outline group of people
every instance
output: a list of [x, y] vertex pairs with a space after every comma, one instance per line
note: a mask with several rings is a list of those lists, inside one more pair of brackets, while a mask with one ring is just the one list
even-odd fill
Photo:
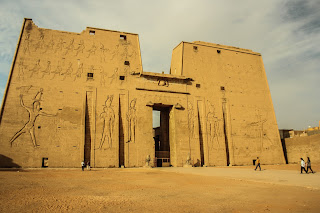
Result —
[[86, 165], [84, 161], [81, 162], [82, 170], [83, 172], [84, 170], [84, 168], [87, 167], [87, 170], [91, 170], [90, 163], [90, 161], [86, 162], [88, 163]]
[[[306, 164], [303, 158], [301, 158], [301, 174], [302, 174], [304, 170], [308, 175], [309, 168], [313, 174], [314, 173], [312, 169], [311, 168], [311, 162], [309, 157], [307, 157], [308, 159]], [[307, 171], [305, 168], [307, 165]]]
[[[302, 159], [304, 158], [301, 158], [301, 173], [302, 175], [303, 171], [308, 174], [309, 169], [313, 174], [314, 172], [311, 167], [311, 161], [309, 157], [306, 158], [308, 158], [307, 163]], [[261, 172], [260, 160], [258, 156], [255, 162], [256, 162], [256, 168], [253, 170], [257, 170], [258, 166]], [[307, 168], [307, 169], [305, 168], [306, 166]]]

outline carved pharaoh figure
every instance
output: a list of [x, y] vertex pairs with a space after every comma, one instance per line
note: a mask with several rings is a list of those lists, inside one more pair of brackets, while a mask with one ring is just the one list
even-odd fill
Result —
[[132, 100], [131, 99], [129, 111], [127, 114], [127, 119], [129, 126], [129, 141], [135, 143], [136, 125], [136, 98]]
[[207, 129], [210, 145], [211, 143], [211, 149], [214, 147], [215, 141], [217, 145], [217, 148], [220, 148], [219, 135], [220, 129], [219, 122], [220, 124], [220, 119], [217, 118], [215, 114], [215, 110], [214, 105], [212, 105], [208, 100], [208, 107], [209, 111], [207, 114], [207, 125], [208, 131]]
[[41, 112], [40, 105], [41, 98], [43, 93], [43, 89], [41, 88], [38, 93], [34, 96], [32, 107], [28, 107], [24, 104], [23, 99], [23, 94], [20, 94], [20, 105], [27, 110], [29, 114], [29, 118], [28, 122], [24, 125], [24, 127], [17, 132], [15, 134], [11, 139], [9, 142], [10, 142], [11, 146], [16, 139], [23, 134], [28, 132], [30, 134], [32, 142], [35, 148], [37, 146], [36, 141], [35, 134], [35, 130], [34, 126], [37, 118], [39, 116], [55, 116], [57, 115], [48, 114], [44, 112]]
[[107, 98], [103, 107], [103, 111], [100, 115], [100, 118], [103, 119], [103, 129], [102, 136], [100, 142], [99, 149], [102, 149], [104, 142], [107, 141], [108, 148], [111, 148], [112, 146], [112, 138], [114, 126], [115, 119], [115, 115], [114, 110], [113, 110], [111, 105], [113, 100], [113, 95], [109, 96], [107, 96]]

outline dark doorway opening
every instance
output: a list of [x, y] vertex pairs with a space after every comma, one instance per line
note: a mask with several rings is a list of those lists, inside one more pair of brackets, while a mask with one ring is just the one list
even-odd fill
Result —
[[153, 133], [155, 152], [155, 166], [160, 167], [166, 167], [170, 166], [170, 151], [169, 130], [169, 116], [172, 106], [165, 105], [161, 104], [155, 104], [153, 107]]

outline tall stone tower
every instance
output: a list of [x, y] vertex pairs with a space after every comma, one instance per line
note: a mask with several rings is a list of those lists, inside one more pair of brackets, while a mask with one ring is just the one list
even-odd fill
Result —
[[[0, 167], [78, 167], [81, 161], [89, 161], [93, 167], [137, 167], [145, 165], [146, 158], [154, 166], [183, 166], [186, 162], [194, 166], [239, 165], [250, 165], [258, 155], [264, 164], [284, 163], [284, 159], [275, 116], [261, 55], [250, 50], [203, 42], [182, 42], [173, 50], [170, 74], [143, 72], [138, 35], [129, 33], [93, 28], [88, 28], [80, 33], [73, 33], [40, 28], [35, 25], [31, 19], [25, 19], [20, 34], [1, 108], [0, 121]], [[160, 111], [159, 137], [154, 137], [152, 122], [152, 110]]]

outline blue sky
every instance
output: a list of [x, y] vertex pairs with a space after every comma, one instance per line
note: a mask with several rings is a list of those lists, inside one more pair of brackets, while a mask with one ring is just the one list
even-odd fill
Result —
[[139, 34], [142, 56], [143, 67], [145, 71], [159, 72], [163, 71], [169, 72], [172, 49], [182, 41], [203, 41], [251, 49], [262, 54], [270, 88], [279, 128], [305, 129], [309, 126], [318, 126], [320, 118], [320, 104], [319, 95], [320, 75], [319, 71], [320, 63], [320, 1], [292, 0], [230, 0], [226, 1], [214, 0], [179, 0], [171, 1], [167, 0], [157, 1], [150, 0], [122, 1], [93, 0], [89, 1], [79, 0], [72, 1], [50, 0], [30, 0], [26, 1], [18, 0], [0, 0], [0, 99], [2, 99], [13, 56], [24, 17], [31, 18], [38, 27], [75, 32], [80, 32], [88, 26], [135, 33]]

